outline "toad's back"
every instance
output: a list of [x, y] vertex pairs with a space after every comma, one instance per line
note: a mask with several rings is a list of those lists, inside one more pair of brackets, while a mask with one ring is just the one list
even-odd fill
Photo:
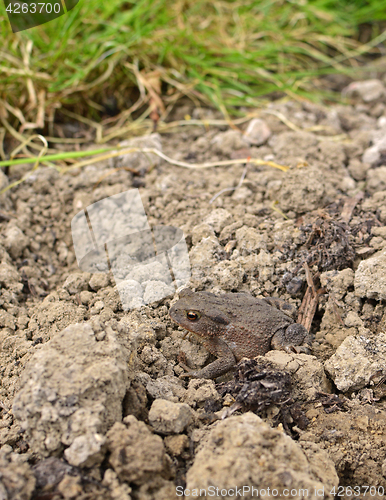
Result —
[[[292, 319], [281, 311], [270, 305], [264, 300], [242, 293], [226, 294], [218, 296], [207, 292], [196, 292], [186, 289], [180, 295], [180, 300], [176, 302], [170, 311], [170, 315], [178, 324], [201, 337], [209, 339], [219, 338], [223, 339], [233, 352], [237, 360], [243, 357], [251, 357], [264, 354], [271, 348], [270, 344], [272, 336], [279, 330], [293, 323]], [[214, 354], [218, 354], [211, 349], [206, 346]]]

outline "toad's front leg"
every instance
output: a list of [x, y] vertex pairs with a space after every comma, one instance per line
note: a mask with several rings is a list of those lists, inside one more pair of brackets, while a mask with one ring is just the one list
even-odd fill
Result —
[[[187, 373], [181, 374], [180, 378], [186, 377], [199, 378], [213, 379], [226, 373], [234, 367], [236, 363], [236, 359], [232, 351], [226, 343], [222, 340], [217, 338], [203, 341], [204, 347], [211, 353], [219, 357], [217, 359], [200, 370], [187, 370]], [[182, 365], [185, 370], [187, 368]]]

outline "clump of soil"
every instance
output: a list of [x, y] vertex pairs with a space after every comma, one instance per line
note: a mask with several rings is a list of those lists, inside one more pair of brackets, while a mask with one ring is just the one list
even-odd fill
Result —
[[[40, 168], [23, 183], [1, 195], [0, 224], [0, 489], [8, 499], [55, 498], [145, 500], [174, 498], [177, 488], [255, 486], [324, 489], [326, 498], [334, 498], [338, 487], [373, 485], [378, 499], [386, 487], [385, 385], [386, 265], [386, 174], [384, 136], [386, 129], [386, 98], [367, 100], [359, 92], [347, 106], [275, 101], [262, 110], [259, 119], [240, 128], [193, 126], [160, 137], [157, 133], [140, 139], [141, 146], [157, 148], [172, 159], [200, 163], [250, 157], [291, 167], [287, 171], [252, 163], [203, 169], [175, 167], [153, 155], [123, 156], [112, 162], [102, 162], [62, 175], [52, 168]], [[146, 304], [146, 286], [132, 285], [139, 297], [138, 307], [124, 311], [113, 271], [85, 272], [78, 268], [71, 232], [71, 219], [91, 204], [138, 187], [149, 226], [174, 226], [184, 231], [191, 269], [190, 288], [215, 292], [246, 292], [259, 297], [278, 296], [300, 309], [306, 290], [314, 288], [319, 300], [311, 317], [312, 355], [271, 351], [261, 359], [242, 361], [235, 374], [218, 386], [213, 380], [184, 380], [180, 361], [196, 370], [213, 360], [201, 343], [172, 323], [168, 315], [174, 293]], [[22, 177], [30, 167], [19, 166], [0, 173], [0, 188]], [[213, 110], [194, 110], [189, 104], [176, 110], [176, 116], [213, 117]], [[342, 489], [343, 498], [349, 497], [349, 489]]]

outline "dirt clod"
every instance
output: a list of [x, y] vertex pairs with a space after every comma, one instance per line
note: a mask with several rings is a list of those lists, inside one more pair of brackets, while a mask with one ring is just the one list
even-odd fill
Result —
[[[176, 487], [234, 486], [239, 485], [323, 488], [327, 499], [334, 485], [385, 487], [385, 422], [386, 402], [384, 358], [386, 319], [385, 299], [386, 205], [386, 123], [384, 77], [379, 75], [374, 80], [352, 83], [344, 92], [346, 104], [317, 105], [304, 101], [274, 100], [254, 119], [236, 126], [188, 123], [178, 130], [131, 139], [124, 147], [152, 147], [172, 158], [193, 164], [253, 158], [289, 167], [282, 170], [251, 162], [202, 169], [174, 167], [153, 153], [125, 154], [60, 175], [54, 168], [40, 167], [27, 179], [0, 196], [0, 495], [10, 499], [59, 498], [92, 498], [96, 500], [168, 500], [176, 495]], [[137, 187], [149, 226], [175, 226], [184, 232], [191, 269], [190, 289], [218, 294], [238, 292], [282, 298], [309, 323], [313, 355], [271, 351], [255, 360], [241, 361], [235, 379], [182, 381], [183, 364], [196, 371], [215, 360], [197, 338], [171, 323], [168, 312], [177, 295], [173, 283], [162, 281], [159, 262], [153, 264], [150, 278], [141, 283], [141, 265], [133, 272], [125, 292], [134, 308], [124, 311], [119, 293], [122, 278], [106, 268], [79, 269], [71, 233], [72, 218], [95, 203]], [[0, 171], [0, 189], [21, 178], [26, 166]], [[188, 114], [199, 120], [203, 111], [189, 107], [171, 110], [170, 119]], [[217, 111], [205, 110], [212, 123], [223, 118]], [[116, 259], [129, 266], [129, 255], [117, 253]], [[110, 205], [116, 218], [120, 213], [119, 202]]]

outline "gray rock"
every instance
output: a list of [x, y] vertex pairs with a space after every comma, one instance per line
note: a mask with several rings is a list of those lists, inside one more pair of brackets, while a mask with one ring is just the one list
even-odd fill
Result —
[[199, 270], [202, 271], [208, 268], [213, 268], [211, 267], [219, 261], [218, 256], [224, 254], [224, 251], [216, 237], [212, 236], [212, 237], [203, 238], [197, 245], [193, 246], [189, 253], [189, 257], [192, 270], [193, 274]]
[[337, 476], [337, 472], [335, 468], [335, 464], [329, 454], [316, 443], [306, 439], [306, 434], [302, 440], [302, 435], [298, 442], [299, 445], [306, 456], [313, 475], [327, 486], [327, 488], [332, 488], [336, 485], [336, 481], [339, 480]]
[[211, 141], [214, 152], [225, 156], [229, 156], [235, 151], [249, 146], [249, 144], [240, 131], [236, 130], [226, 130], [228, 131], [218, 133]]
[[[28, 328], [27, 333], [30, 338], [37, 337], [41, 337], [45, 340], [49, 340], [54, 335], [60, 332], [69, 325], [83, 321], [85, 316], [86, 310], [84, 306], [78, 306], [73, 302], [64, 297], [64, 300], [59, 297], [59, 293], [53, 292], [45, 298], [41, 304], [34, 308], [34, 311], [28, 324]], [[69, 296], [68, 292], [62, 289], [63, 294]]]
[[165, 356], [154, 346], [150, 345], [144, 347], [138, 358], [147, 366], [143, 366], [144, 371], [154, 377], [158, 377], [166, 375], [173, 375], [173, 365], [166, 360]]
[[194, 408], [200, 408], [204, 407], [205, 403], [210, 400], [214, 401], [218, 401], [221, 399], [219, 394], [216, 389], [214, 380], [204, 379], [193, 379], [189, 381], [187, 393], [184, 401]]
[[102, 288], [109, 286], [110, 282], [108, 274], [104, 273], [96, 273], [91, 276], [91, 278], [89, 282], [90, 288], [95, 291], [96, 291]]
[[304, 399], [309, 400], [313, 400], [319, 392], [331, 392], [331, 385], [327, 378], [322, 365], [315, 356], [304, 354], [294, 354], [276, 350], [271, 350], [263, 357], [255, 358], [262, 362], [267, 361], [276, 368], [280, 370], [286, 370], [290, 372], [293, 385], [293, 391], [292, 395], [295, 400], [299, 400]]
[[243, 255], [247, 255], [255, 252], [261, 249], [267, 249], [267, 238], [266, 234], [260, 232], [253, 228], [247, 226], [243, 226], [236, 230], [237, 249], [238, 247]]
[[271, 135], [271, 131], [269, 127], [266, 122], [260, 119], [256, 118], [250, 121], [246, 130], [244, 134], [244, 138], [252, 145], [259, 146], [263, 144], [268, 140]]
[[23, 253], [24, 249], [28, 246], [29, 242], [29, 238], [26, 237], [20, 228], [16, 226], [12, 221], [7, 226], [3, 233], [4, 239], [4, 246], [11, 256], [11, 257], [15, 259], [20, 257]]
[[69, 448], [64, 451], [65, 458], [71, 465], [79, 467], [90, 467], [101, 464], [105, 455], [106, 445], [105, 447], [106, 441], [105, 437], [100, 434], [92, 433], [88, 433], [75, 438]]
[[6, 311], [4, 310], [0, 310], [0, 328], [8, 328], [12, 330], [13, 332], [15, 329], [15, 317]]
[[[355, 337], [351, 336], [347, 337], [337, 349], [335, 353], [330, 359], [325, 362], [325, 369], [329, 373], [338, 389], [344, 392], [361, 389], [371, 382], [376, 383], [381, 380], [382, 376], [386, 375], [386, 367], [385, 363], [386, 351], [386, 333], [381, 333], [375, 339], [370, 339], [362, 335]], [[364, 328], [362, 328], [363, 333], [366, 333]]]
[[20, 282], [21, 282], [21, 277], [19, 273], [15, 267], [11, 265], [6, 262], [2, 262], [0, 265], [0, 286], [4, 287], [9, 288], [16, 284], [23, 286]]
[[149, 422], [156, 432], [164, 434], [178, 434], [184, 431], [193, 421], [193, 414], [190, 406], [184, 403], [176, 403], [162, 399], [156, 399], [153, 403], [149, 412]]
[[210, 141], [208, 137], [204, 136], [200, 136], [193, 142], [191, 147], [191, 151], [196, 152], [204, 152], [208, 150], [210, 146]]
[[378, 191], [382, 191], [386, 189], [386, 166], [381, 166], [375, 169], [368, 169], [366, 177], [367, 182], [366, 185], [366, 190], [371, 194]]
[[242, 283], [245, 275], [245, 272], [240, 263], [236, 261], [224, 260], [215, 265], [212, 270], [212, 274], [214, 278], [216, 278], [219, 286], [222, 291], [230, 291], [238, 289]]
[[[161, 351], [168, 360], [174, 361], [178, 356], [181, 351], [185, 358], [187, 365], [193, 368], [201, 368], [207, 362], [209, 355], [208, 351], [203, 346], [198, 343], [194, 343], [190, 340], [181, 338], [180, 333], [178, 332], [173, 332], [171, 336], [167, 336], [164, 340], [161, 341]], [[181, 369], [181, 373], [183, 373], [182, 367]], [[168, 397], [163, 399], [169, 399]]]
[[386, 249], [367, 259], [362, 261], [361, 261], [355, 273], [354, 285], [355, 289], [355, 295], [362, 298], [366, 297], [370, 299], [382, 300], [386, 300], [386, 281], [384, 277], [386, 274]]
[[233, 201], [244, 202], [247, 204], [251, 204], [251, 203], [253, 199], [253, 192], [248, 187], [244, 186], [241, 186], [234, 190], [234, 191], [231, 197]]
[[306, 167], [304, 168], [292, 169], [286, 172], [277, 192], [272, 194], [270, 198], [274, 197], [274, 201], [279, 199], [280, 208], [285, 211], [292, 210], [297, 213], [305, 213], [325, 206], [336, 198], [336, 191], [327, 178], [318, 168], [312, 167]]
[[317, 151], [311, 156], [322, 161], [323, 161], [329, 169], [337, 171], [345, 174], [345, 170], [344, 166], [347, 159], [345, 150], [343, 145], [337, 142], [328, 140], [321, 140], [318, 145]]
[[165, 275], [165, 270], [164, 266], [162, 262], [158, 260], [153, 260], [143, 265], [139, 265], [131, 266], [128, 273], [125, 277], [125, 280], [133, 280], [138, 282], [142, 285], [146, 282], [150, 280], [157, 280], [164, 281]]
[[162, 281], [157, 281], [153, 280], [146, 283], [145, 293], [144, 291], [143, 299], [146, 304], [151, 304], [160, 301], [169, 296], [173, 296], [175, 293], [175, 289], [173, 285], [169, 285]]
[[160, 377], [154, 380], [150, 379], [145, 388], [152, 398], [157, 399], [161, 399], [170, 401], [174, 403], [185, 397], [187, 391], [183, 386], [181, 379], [173, 376], [163, 376], [165, 377]]
[[212, 237], [215, 238], [214, 228], [209, 224], [205, 222], [193, 227], [191, 233], [192, 241], [193, 245], [196, 245], [204, 239]]
[[342, 95], [350, 98], [354, 98], [359, 97], [362, 101], [366, 103], [375, 101], [380, 99], [384, 97], [386, 93], [386, 89], [381, 81], [377, 79], [369, 79], [371, 80], [359, 81], [353, 82], [343, 89]]
[[[299, 490], [308, 489], [308, 498], [316, 499], [315, 490], [324, 490], [324, 498], [330, 499], [334, 498], [329, 492], [339, 482], [332, 463], [325, 452], [325, 458], [328, 462], [329, 467], [315, 473], [315, 464], [310, 461], [297, 443], [281, 431], [271, 428], [256, 415], [250, 412], [243, 415], [231, 417], [214, 425], [198, 451], [192, 466], [188, 471], [186, 488], [191, 491], [212, 487], [214, 494], [212, 498], [219, 500], [235, 498], [235, 487], [240, 488], [243, 493], [243, 498], [250, 499], [257, 497], [256, 490], [262, 491], [261, 496], [272, 497], [267, 492], [268, 486], [271, 491], [277, 490], [276, 496], [283, 496], [284, 488], [289, 488], [298, 492], [290, 498], [300, 499], [305, 497]], [[223, 491], [216, 494], [216, 487]], [[252, 496], [252, 487], [256, 489]]]
[[[111, 159], [111, 165], [117, 168], [124, 167], [128, 167], [140, 171], [148, 168], [153, 165], [160, 165], [161, 159], [157, 154], [149, 153], [134, 152], [132, 153], [127, 153]], [[157, 133], [147, 135], [120, 142], [119, 146], [126, 148], [147, 148], [156, 149], [162, 152], [162, 147], [161, 136]]]
[[107, 487], [110, 493], [112, 499], [127, 500], [132, 500], [130, 494], [132, 490], [128, 484], [122, 482], [121, 484], [115, 471], [109, 468], [105, 472], [102, 483], [103, 486]]
[[122, 401], [129, 383], [129, 372], [126, 354], [118, 343], [112, 328], [106, 327], [105, 341], [97, 342], [94, 332], [89, 324], [75, 324], [58, 333], [54, 338], [45, 344], [34, 355], [26, 366], [21, 379], [20, 390], [15, 397], [13, 407], [14, 416], [24, 430], [32, 450], [44, 456], [60, 452], [63, 448], [72, 444], [77, 437], [94, 433], [104, 434], [112, 424], [122, 418]]
[[144, 305], [143, 296], [143, 289], [141, 285], [138, 281], [129, 279], [117, 284], [117, 290], [119, 294], [122, 304], [123, 309], [126, 310], [139, 308]]
[[370, 210], [379, 211], [379, 220], [384, 224], [386, 224], [386, 190], [384, 191], [380, 191], [376, 192], [369, 198], [363, 201], [362, 206], [362, 210]]
[[210, 213], [204, 220], [207, 225], [211, 226], [216, 233], [220, 233], [224, 227], [228, 225], [232, 222], [233, 218], [231, 214], [226, 210], [221, 208], [217, 208]]
[[261, 250], [256, 257], [256, 267], [259, 271], [259, 280], [265, 282], [271, 279], [275, 271], [274, 261], [271, 253], [264, 251], [266, 250]]
[[183, 434], [173, 435], [164, 437], [164, 443], [167, 449], [169, 454], [173, 456], [179, 456], [183, 453], [185, 449], [189, 448], [190, 441], [187, 435]]
[[82, 495], [83, 491], [81, 478], [78, 476], [65, 475], [61, 482], [58, 485], [57, 490], [62, 496], [65, 500], [73, 500], [78, 498]]
[[133, 351], [141, 350], [146, 345], [151, 344], [155, 344], [156, 340], [156, 334], [150, 323], [143, 320], [143, 317], [136, 311], [122, 318], [118, 324], [118, 331], [128, 339], [132, 346]]
[[362, 327], [364, 326], [363, 321], [356, 312], [350, 310], [347, 314], [346, 318], [344, 319], [344, 323], [348, 328], [353, 327]]
[[235, 231], [243, 226], [243, 222], [239, 220], [229, 225], [224, 227], [219, 236], [219, 240], [225, 245], [228, 241], [232, 239], [232, 238], [235, 234]]
[[123, 420], [126, 425], [116, 422], [107, 434], [107, 444], [110, 452], [109, 463], [116, 473], [120, 480], [138, 485], [146, 483], [150, 483], [160, 476], [167, 478], [170, 476], [170, 460], [166, 454], [163, 442], [160, 436], [152, 434], [148, 428], [143, 422], [139, 422], [134, 416], [128, 416]]
[[303, 132], [294, 132], [290, 131], [288, 132], [284, 132], [280, 134], [274, 134], [269, 141], [269, 145], [272, 147], [274, 152], [279, 158], [284, 160], [289, 158], [294, 159], [296, 158], [300, 160], [306, 152], [311, 150], [318, 145], [318, 139], [313, 134], [302, 131]]
[[375, 236], [379, 236], [383, 239], [386, 239], [386, 226], [373, 226], [371, 229], [371, 233]]
[[357, 158], [352, 158], [354, 159], [351, 159], [348, 165], [348, 170], [351, 176], [357, 181], [361, 181], [365, 180], [367, 171], [369, 167], [369, 165], [362, 162]]
[[99, 300], [100, 301], [96, 301], [93, 306], [90, 310], [90, 314], [93, 315], [97, 315], [103, 310], [105, 306], [104, 302]]
[[321, 284], [328, 292], [333, 292], [335, 299], [339, 300], [343, 298], [346, 294], [349, 288], [353, 286], [354, 282], [354, 273], [352, 269], [348, 268], [341, 271], [334, 270], [325, 272], [321, 274], [320, 278]]
[[79, 295], [81, 303], [84, 305], [88, 305], [93, 299], [94, 298], [94, 294], [91, 292], [86, 290], [81, 292], [80, 293]]
[[386, 149], [386, 138], [383, 134], [383, 137], [377, 137], [373, 139], [373, 145], [365, 150], [362, 157], [362, 163], [372, 164], [378, 161], [381, 156], [381, 152]]
[[72, 295], [79, 293], [83, 291], [87, 291], [91, 275], [90, 273], [73, 273], [68, 276], [63, 285], [63, 288], [69, 292]]

